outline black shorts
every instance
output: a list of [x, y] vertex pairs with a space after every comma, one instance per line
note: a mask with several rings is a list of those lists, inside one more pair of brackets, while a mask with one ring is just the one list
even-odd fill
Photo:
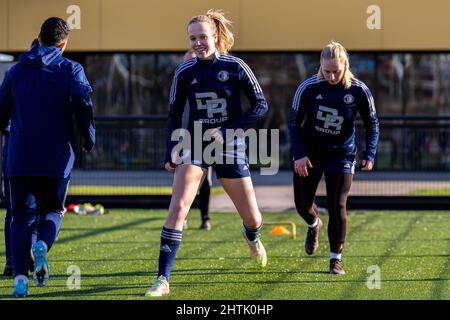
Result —
[[354, 174], [356, 165], [355, 156], [352, 155], [336, 156], [335, 155], [327, 157], [322, 157], [324, 156], [318, 157], [313, 155], [308, 157], [312, 164], [315, 169], [321, 169], [325, 172], [338, 173], [345, 173]]
[[207, 169], [211, 166], [216, 172], [217, 179], [224, 178], [233, 179], [246, 177], [250, 177], [249, 164], [245, 151], [246, 147], [241, 145], [240, 149], [236, 148], [233, 142], [229, 145], [231, 149], [219, 151], [217, 154], [214, 152], [205, 152], [205, 144], [201, 150], [202, 151], [197, 154], [190, 149], [183, 149], [180, 156], [181, 162], [180, 164], [192, 164]]

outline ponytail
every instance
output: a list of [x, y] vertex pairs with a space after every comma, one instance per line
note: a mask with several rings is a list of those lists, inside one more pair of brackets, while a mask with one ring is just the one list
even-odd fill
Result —
[[210, 9], [203, 15], [199, 15], [194, 17], [189, 21], [188, 26], [193, 23], [200, 22], [209, 22], [214, 31], [214, 33], [217, 37], [216, 49], [222, 54], [227, 54], [234, 44], [234, 38], [233, 34], [230, 30], [231, 25], [231, 21], [225, 18], [223, 10], [219, 9], [218, 10]]

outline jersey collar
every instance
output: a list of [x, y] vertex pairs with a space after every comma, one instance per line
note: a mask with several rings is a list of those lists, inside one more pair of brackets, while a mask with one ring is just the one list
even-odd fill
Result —
[[198, 58], [196, 58], [198, 62], [199, 62], [204, 65], [209, 65], [213, 64], [217, 61], [218, 61], [220, 55], [217, 50], [216, 50], [213, 55], [212, 59], [204, 60], [202, 60]]

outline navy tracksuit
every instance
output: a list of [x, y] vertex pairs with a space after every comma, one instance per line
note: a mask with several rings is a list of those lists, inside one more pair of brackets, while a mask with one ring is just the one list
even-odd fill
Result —
[[[6, 127], [11, 123], [10, 133], [8, 138], [7, 157], [5, 168], [9, 183], [12, 214], [11, 232], [15, 275], [27, 275], [30, 246], [30, 227], [34, 221], [36, 211], [40, 216], [38, 227], [38, 240], [44, 241], [50, 248], [55, 239], [60, 227], [69, 180], [75, 157], [74, 150], [75, 140], [74, 121], [84, 141], [84, 147], [88, 152], [93, 148], [95, 141], [95, 128], [93, 118], [93, 109], [90, 95], [92, 91], [81, 65], [63, 57], [59, 48], [35, 45], [30, 50], [19, 57], [19, 62], [10, 69], [5, 78], [0, 89], [0, 131], [5, 132]], [[29, 201], [33, 197], [33, 202]]]
[[291, 138], [291, 147], [294, 161], [308, 156], [314, 168], [308, 168], [308, 177], [301, 177], [294, 172], [294, 187], [295, 201], [297, 210], [307, 223], [311, 225], [317, 217], [313, 204], [317, 187], [323, 174], [325, 174], [327, 189], [327, 203], [330, 216], [328, 231], [329, 235], [331, 252], [338, 253], [342, 251], [346, 235], [346, 203], [354, 172], [357, 149], [355, 141], [355, 125], [357, 113], [361, 116], [365, 126], [365, 138], [366, 149], [363, 153], [363, 159], [374, 162], [379, 134], [379, 126], [374, 105], [374, 101], [370, 91], [364, 83], [357, 79], [352, 79], [350, 88], [345, 88], [343, 84], [332, 85], [315, 75], [302, 82], [295, 94], [289, 118], [289, 126]]
[[[208, 129], [220, 127], [224, 137], [227, 129], [244, 129], [264, 115], [268, 108], [263, 92], [250, 68], [241, 59], [228, 55], [223, 55], [216, 52], [212, 60], [202, 60], [195, 58], [185, 61], [176, 69], [170, 92], [170, 107], [168, 119], [168, 130], [167, 151], [165, 157], [165, 162], [171, 161], [171, 151], [177, 142], [171, 141], [171, 136], [174, 130], [182, 127], [183, 112], [186, 106], [189, 108], [188, 112], [187, 129], [194, 138], [194, 122], [202, 122], [202, 133]], [[247, 158], [239, 165], [219, 165], [213, 164], [218, 177], [231, 178], [237, 178], [248, 175]], [[245, 94], [250, 103], [249, 109], [244, 113], [241, 101], [241, 90]], [[195, 159], [192, 151], [191, 163], [206, 167], [210, 165], [201, 159]], [[246, 144], [243, 139], [238, 138], [229, 143], [242, 146]], [[193, 141], [191, 149], [194, 149], [194, 145], [200, 143], [202, 151], [208, 142]], [[236, 152], [231, 157], [240, 157]]]
[[[8, 141], [7, 137], [4, 141], [5, 143], [3, 147], [2, 156], [2, 170], [3, 176], [2, 183], [3, 181], [4, 202], [6, 211], [5, 218], [4, 228], [5, 250], [5, 256], [6, 260], [5, 267], [13, 267], [13, 261], [11, 241], [11, 230], [12, 214], [10, 202], [10, 194], [9, 181], [6, 174], [5, 168], [5, 164], [7, 157], [7, 151], [6, 153]], [[40, 217], [36, 214], [36, 218], [33, 223], [30, 227], [31, 237], [31, 244], [33, 245], [37, 240], [37, 225]], [[34, 198], [30, 197], [27, 201], [33, 206]], [[9, 127], [6, 132], [9, 133]]]

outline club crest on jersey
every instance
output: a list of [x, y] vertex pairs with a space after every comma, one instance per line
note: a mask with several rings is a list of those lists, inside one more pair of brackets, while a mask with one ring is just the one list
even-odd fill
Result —
[[229, 78], [229, 73], [227, 71], [223, 70], [221, 71], [217, 74], [217, 76], [218, 80], [222, 82], [224, 82], [228, 80]]
[[354, 97], [350, 94], [348, 94], [344, 96], [343, 100], [346, 104], [350, 104], [354, 102]]

